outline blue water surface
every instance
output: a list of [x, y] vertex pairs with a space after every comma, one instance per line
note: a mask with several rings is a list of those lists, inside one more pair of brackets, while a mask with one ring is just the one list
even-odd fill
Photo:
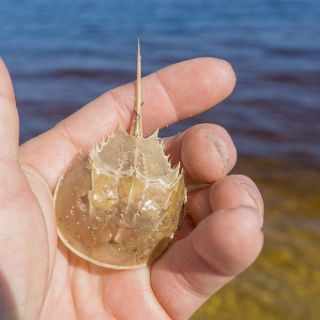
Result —
[[104, 91], [134, 79], [136, 38], [141, 37], [143, 53], [143, 69], [145, 74], [179, 61], [201, 56], [213, 56], [226, 59], [231, 62], [237, 74], [238, 84], [233, 95], [219, 106], [203, 114], [165, 129], [162, 134], [167, 135], [179, 132], [191, 125], [200, 122], [213, 122], [224, 126], [230, 131], [241, 154], [256, 157], [287, 160], [310, 166], [319, 166], [320, 160], [319, 136], [320, 132], [320, 2], [316, 0], [242, 0], [218, 1], [208, 0], [145, 0], [141, 1], [93, 0], [58, 0], [54, 1], [36, 0], [21, 1], [17, 0], [0, 0], [0, 54], [6, 62], [13, 76], [21, 120], [21, 142], [44, 131]]

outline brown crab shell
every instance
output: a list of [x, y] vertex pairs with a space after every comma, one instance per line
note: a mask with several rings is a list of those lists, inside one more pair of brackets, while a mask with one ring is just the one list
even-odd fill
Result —
[[173, 237], [182, 219], [186, 200], [186, 188], [183, 176], [180, 172], [179, 165], [173, 168], [163, 150], [162, 142], [158, 139], [157, 132], [147, 138], [127, 134], [124, 130], [118, 129], [116, 133], [103, 142], [100, 147], [94, 147], [87, 156], [78, 154], [59, 180], [54, 197], [55, 210], [58, 227], [58, 235], [65, 245], [77, 255], [93, 263], [104, 267], [116, 269], [126, 269], [144, 266], [154, 261], [165, 251]]

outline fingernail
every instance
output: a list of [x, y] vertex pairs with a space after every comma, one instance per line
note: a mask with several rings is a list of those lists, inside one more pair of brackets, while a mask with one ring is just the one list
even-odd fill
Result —
[[260, 202], [258, 198], [257, 191], [255, 188], [255, 187], [248, 183], [240, 181], [242, 182], [237, 182], [237, 184], [245, 190], [249, 196], [252, 201], [257, 213], [258, 218], [260, 223], [261, 228], [262, 227], [264, 222], [263, 207]]
[[217, 139], [211, 136], [207, 136], [213, 146], [211, 153], [214, 159], [215, 158], [219, 157], [222, 160], [223, 164], [223, 173], [225, 173], [228, 171], [228, 167], [230, 156], [229, 158], [229, 153], [227, 145], [225, 141], [221, 139]]

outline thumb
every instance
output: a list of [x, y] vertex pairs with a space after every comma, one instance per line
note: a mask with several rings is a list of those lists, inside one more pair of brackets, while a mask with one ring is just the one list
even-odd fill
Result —
[[0, 57], [0, 141], [1, 145], [0, 150], [0, 158], [8, 159], [17, 159], [19, 140], [19, 120], [18, 113], [16, 107], [14, 92], [12, 84], [9, 73], [2, 59]]

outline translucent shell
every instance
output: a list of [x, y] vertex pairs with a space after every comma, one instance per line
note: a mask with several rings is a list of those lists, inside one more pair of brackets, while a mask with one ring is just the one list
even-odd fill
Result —
[[183, 175], [178, 166], [172, 168], [168, 158], [164, 153], [162, 143], [158, 138], [157, 132], [147, 138], [143, 137], [141, 113], [141, 65], [140, 46], [138, 40], [137, 71], [135, 109], [130, 135], [121, 128], [98, 147], [93, 148], [88, 155], [78, 154], [69, 167], [62, 175], [57, 185], [54, 197], [54, 204], [58, 228], [58, 235], [65, 245], [77, 255], [95, 264], [109, 268], [124, 269], [140, 267], [152, 262], [164, 252], [168, 246], [182, 220], [186, 201], [186, 188]]
[[183, 176], [179, 171], [179, 166], [172, 168], [158, 138], [156, 133], [146, 139], [127, 134], [124, 130], [120, 129], [99, 147], [95, 147], [87, 156], [78, 155], [74, 160], [69, 168], [60, 179], [55, 196], [55, 208], [60, 238], [68, 248], [81, 257], [104, 267], [123, 269], [132, 268], [146, 265], [159, 257], [168, 246], [181, 220], [186, 197], [186, 189]]

